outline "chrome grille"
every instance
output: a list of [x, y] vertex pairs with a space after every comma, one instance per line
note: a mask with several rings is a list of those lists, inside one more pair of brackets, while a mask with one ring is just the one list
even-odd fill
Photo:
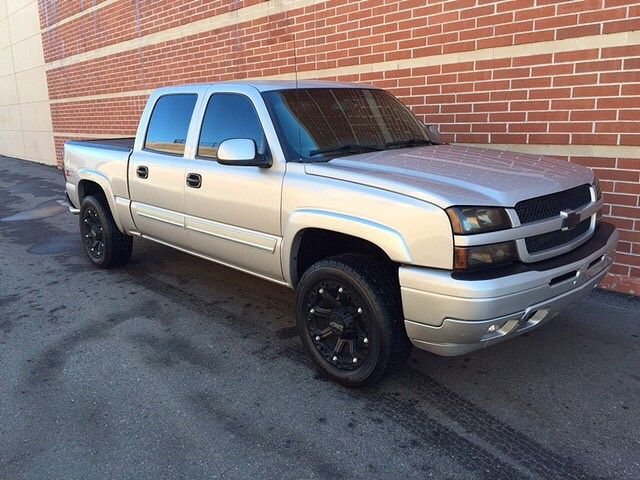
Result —
[[[575, 210], [591, 202], [591, 195], [590, 186], [585, 184], [571, 189], [522, 201], [515, 205], [515, 209], [521, 224], [525, 224], [558, 216], [562, 210]], [[562, 246], [580, 237], [588, 232], [592, 220], [588, 218], [579, 223], [575, 228], [565, 231], [559, 230], [529, 237], [524, 240], [529, 254], [534, 254]]]

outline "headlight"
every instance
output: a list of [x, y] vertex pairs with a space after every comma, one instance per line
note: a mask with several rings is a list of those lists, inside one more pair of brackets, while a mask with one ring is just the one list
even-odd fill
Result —
[[598, 179], [594, 174], [593, 188], [594, 187], [596, 195], [596, 200], [597, 200], [601, 199], [603, 195], [599, 180]]
[[446, 210], [452, 226], [454, 234], [465, 234], [482, 233], [510, 228], [512, 225], [506, 210], [502, 208], [486, 207], [451, 207]]
[[481, 268], [487, 268], [513, 262], [517, 259], [517, 252], [515, 242], [511, 241], [510, 242], [470, 247], [454, 247], [454, 270], [473, 270]]

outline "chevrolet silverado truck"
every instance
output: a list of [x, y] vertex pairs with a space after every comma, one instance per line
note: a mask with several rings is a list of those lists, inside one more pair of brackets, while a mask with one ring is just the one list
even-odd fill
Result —
[[99, 269], [124, 265], [132, 254], [133, 236], [148, 239], [294, 289], [296, 293], [296, 323], [302, 342], [322, 373], [349, 387], [375, 382], [407, 360], [412, 345], [439, 355], [462, 355], [537, 328], [588, 294], [608, 272], [618, 237], [615, 227], [599, 219], [603, 197], [593, 171], [575, 164], [541, 156], [440, 143], [436, 130], [424, 125], [401, 102], [384, 90], [352, 84], [256, 81], [161, 88], [150, 95], [134, 138], [67, 142], [64, 148], [64, 173], [71, 212], [79, 215], [80, 235], [89, 260]]

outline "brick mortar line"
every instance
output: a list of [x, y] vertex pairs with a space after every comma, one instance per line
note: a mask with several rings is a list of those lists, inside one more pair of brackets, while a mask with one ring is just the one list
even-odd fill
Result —
[[[207, 32], [257, 19], [265, 18], [271, 15], [299, 9], [325, 2], [326, 0], [282, 0], [275, 2], [264, 2], [212, 17], [207, 18], [164, 30], [98, 48], [46, 63], [46, 69], [50, 70], [119, 53], [130, 51]], [[522, 50], [526, 53], [531, 46], [539, 47], [550, 44], [566, 44], [576, 48], [561, 50], [552, 49], [541, 53], [555, 53], [559, 51], [571, 51], [584, 48], [578, 48], [584, 43], [590, 43], [596, 39], [601, 41], [606, 37], [624, 37], [635, 34], [640, 39], [640, 31], [604, 34], [527, 44], [522, 44], [441, 55], [439, 56], [463, 57], [470, 52], [509, 50]], [[605, 48], [609, 46], [622, 46], [626, 43], [617, 43], [599, 44], [597, 48]], [[416, 60], [408, 59], [381, 63], [398, 63]], [[499, 57], [491, 56], [482, 59], [508, 58], [504, 55]], [[345, 67], [336, 67], [340, 69]]]
[[102, 139], [125, 138], [135, 136], [135, 134], [120, 134], [116, 133], [110, 134], [88, 133], [78, 133], [56, 132], [54, 130], [53, 134], [54, 138], [67, 138], [65, 137], [74, 138], [83, 138]]
[[[640, 31], [633, 31], [610, 34], [551, 41], [505, 47], [494, 47], [486, 49], [393, 61], [379, 62], [367, 64], [298, 72], [298, 79], [309, 79], [368, 73], [382, 73], [390, 71], [479, 61], [526, 57], [536, 55], [590, 50], [594, 48], [583, 48], [584, 44], [597, 41], [602, 43], [598, 45], [599, 49], [614, 47], [629, 46], [640, 44]], [[137, 96], [148, 95], [153, 89], [115, 93], [100, 94], [88, 96], [53, 99], [50, 103], [68, 103], [86, 100], [92, 100], [116, 98], [126, 96]], [[260, 77], [262, 79], [292, 79], [295, 73], [291, 73]], [[54, 69], [50, 64], [46, 64], [45, 69], [49, 71]], [[542, 67], [555, 64], [543, 64], [528, 67]], [[547, 88], [567, 88], [562, 86]], [[561, 64], [572, 62], [562, 62]], [[615, 73], [620, 71], [611, 71]], [[593, 72], [597, 74], [602, 72]]]
[[53, 105], [57, 104], [74, 103], [97, 100], [108, 100], [122, 98], [149, 96], [155, 89], [143, 89], [145, 90], [140, 90], [109, 93], [92, 95], [77, 97], [71, 97], [49, 100], [49, 103]]
[[[484, 144], [456, 143], [459, 145], [472, 146], [502, 150], [517, 151], [523, 153], [541, 154], [553, 156], [567, 156], [609, 158], [637, 158], [639, 149], [637, 146], [614, 145], [576, 145], [538, 144], [506, 144], [502, 143]], [[622, 153], [610, 154], [617, 151]], [[624, 153], [629, 151], [629, 154]], [[635, 172], [637, 170], [630, 170]]]
[[[499, 28], [514, 23], [536, 22], [547, 20], [555, 15], [555, 13], [549, 17], [535, 18], [515, 21], [515, 14], [522, 11], [535, 10], [537, 7], [515, 10], [511, 13], [514, 18], [509, 22], [505, 22], [492, 25], [487, 25], [483, 27], [465, 27], [455, 31], [461, 32], [470, 31], [480, 28]], [[537, 31], [545, 31], [554, 30], [558, 28], [546, 28], [539, 30], [534, 25], [534, 29], [530, 32], [511, 32], [504, 35], [514, 34], [512, 35], [532, 33]], [[453, 23], [464, 21], [465, 19], [461, 17], [460, 18], [445, 21], [434, 25], [440, 25], [444, 26]], [[585, 14], [594, 13], [594, 11], [584, 11], [586, 12], [572, 13], [566, 13], [562, 15], [563, 17], [580, 16]], [[387, 23], [387, 17], [391, 15], [392, 16], [410, 9], [403, 9], [388, 13], [383, 16], [383, 23]], [[366, 27], [355, 26], [347, 30], [341, 30], [341, 32], [347, 33], [359, 30]], [[495, 9], [492, 13], [476, 17], [479, 19], [498, 15], [500, 14]], [[461, 14], [467, 11], [475, 9], [479, 7], [475, 6], [474, 7], [462, 8], [457, 11]], [[575, 25], [575, 27], [596, 25], [599, 22], [592, 22], [583, 24], [579, 23]], [[604, 11], [614, 11], [625, 7], [617, 6], [601, 10]], [[192, 22], [193, 23], [200, 22], [216, 18], [215, 16]], [[115, 43], [113, 44], [114, 46], [134, 39], [130, 39]], [[448, 12], [443, 10], [439, 13], [434, 14], [436, 15], [441, 15]], [[91, 51], [80, 52], [78, 55], [87, 54]], [[153, 32], [146, 35], [160, 34], [162, 32]], [[630, 7], [626, 7], [627, 17], [628, 17]], [[413, 19], [406, 19], [404, 20], [400, 20], [397, 22], [410, 21]], [[460, 40], [463, 41], [475, 41], [479, 39], [469, 39], [467, 40]], [[184, 27], [184, 25], [183, 25], [170, 28], [173, 29]], [[48, 30], [55, 26], [51, 26], [41, 32]], [[63, 59], [51, 60], [52, 63]], [[323, 3], [323, 1], [319, 1], [312, 4]], [[309, 48], [305, 45], [302, 45], [301, 48]], [[441, 34], [453, 33], [451, 32], [442, 32]], [[109, 46], [102, 46], [97, 48], [106, 48]], [[308, 21], [303, 24], [312, 23], [312, 21]], [[108, 0], [106, 3], [113, 1], [114, 0]], [[428, 27], [433, 25], [427, 23]], [[274, 0], [277, 2], [282, 0]], [[243, 7], [247, 9], [251, 7]], [[415, 28], [410, 29], [415, 31]]]
[[40, 31], [41, 34], [45, 34], [54, 29], [62, 26], [77, 19], [82, 17], [93, 13], [105, 7], [109, 6], [118, 2], [118, 0], [106, 0], [99, 4], [95, 5], [69, 16], [57, 21], [42, 29]]
[[301, 9], [321, 3], [325, 3], [328, 0], [272, 0], [267, 2], [263, 2], [218, 15], [175, 27], [105, 46], [50, 62], [45, 64], [46, 71], [67, 66], [85, 61], [134, 50], [207, 32], [271, 16], [280, 13]]
[[[108, 93], [74, 97], [68, 97], [41, 101], [53, 104], [80, 103], [95, 100], [109, 100], [123, 98], [127, 98], [150, 95], [156, 88], [150, 89]], [[454, 96], [484, 93], [499, 93], [512, 91], [531, 90], [554, 90], [572, 87], [540, 87], [488, 90], [475, 90], [467, 92], [437, 93], [439, 94], [415, 94], [411, 93], [408, 97], [420, 97], [453, 95]], [[597, 96], [582, 96], [578, 97], [574, 96], [558, 98], [529, 98], [514, 100], [500, 100], [498, 101], [510, 103], [517, 102], [546, 101], [551, 102], [561, 100], [593, 99], [595, 100], [607, 98], [620, 98], [622, 94], [617, 95]], [[455, 112], [451, 115], [462, 115], [470, 113], [503, 113], [501, 112]], [[577, 87], [600, 87], [604, 84], [585, 84]], [[635, 85], [635, 82], [612, 84], [613, 85]], [[273, 77], [267, 76], [256, 78], [262, 80], [274, 79]], [[624, 97], [635, 97], [640, 96], [640, 94], [625, 94]], [[422, 88], [429, 85], [422, 85], [418, 86], [405, 87], [410, 89], [417, 88]], [[619, 120], [600, 120], [600, 122], [616, 122]], [[251, 79], [239, 79], [239, 83], [253, 80]], [[533, 121], [531, 122], [546, 123], [543, 121]], [[475, 102], [462, 102], [465, 103], [477, 103]], [[405, 98], [405, 96], [399, 96], [399, 98]], [[441, 85], [451, 85], [442, 83]], [[396, 88], [406, 88], [401, 86]], [[364, 84], [369, 82], [360, 82]], [[573, 110], [580, 111], [584, 109]], [[218, 82], [210, 82], [214, 84]]]
[[[558, 85], [521, 88], [504, 88], [493, 90], [474, 90], [459, 92], [449, 92], [434, 94], [432, 95], [451, 95], [456, 96], [463, 95], [515, 91], [530, 90], [543, 91], [548, 90], [571, 89], [573, 94], [573, 88], [596, 87], [636, 85], [636, 81], [625, 81], [613, 83], [596, 83], [576, 85]], [[48, 100], [52, 104], [73, 103], [94, 100], [121, 98], [149, 95], [155, 88], [149, 89], [124, 91], [74, 97], [67, 97]], [[520, 77], [485, 80], [474, 82], [469, 81], [457, 82], [443, 82], [431, 84], [400, 86], [396, 88], [406, 88], [411, 90], [434, 85], [452, 85], [473, 83], [478, 84], [494, 82], [502, 80], [509, 81], [517, 81], [529, 78], [547, 78], [543, 76], [538, 77]], [[565, 100], [565, 98], [526, 98], [514, 100], [500, 100], [511, 102]], [[615, 98], [623, 94], [616, 95], [576, 97], [572, 95], [566, 99], [586, 99]], [[573, 77], [580, 74], [561, 74], [550, 76], [550, 78]], [[606, 70], [598, 73], [624, 73], [626, 70]], [[451, 73], [452, 75], [462, 73], [470, 73], [487, 70], [468, 70]], [[252, 80], [263, 80], [276, 79], [275, 76], [262, 76]], [[539, 64], [535, 67], [549, 67], [563, 64]], [[623, 96], [633, 97], [640, 96], [640, 93], [630, 93]], [[410, 96], [428, 96], [433, 94], [415, 94], [411, 93]], [[512, 69], [515, 67], [503, 67], [495, 71]], [[4, 78], [15, 74], [15, 73], [0, 76], [0, 80]], [[239, 79], [238, 82], [250, 81], [253, 79]], [[448, 73], [435, 75], [450, 75]], [[315, 72], [323, 72], [319, 70]]]
[[[300, 79], [314, 78], [318, 72], [325, 76], [336, 76], [352, 74], [372, 73], [462, 63], [474, 61], [493, 60], [548, 54], [589, 50], [594, 48], [585, 48], [585, 44], [597, 42], [599, 49], [634, 45], [640, 43], [640, 31], [603, 34], [575, 38], [501, 47], [493, 47], [485, 49], [402, 60], [379, 62], [370, 64], [331, 68], [317, 71], [303, 71], [298, 74]], [[289, 74], [272, 76], [268, 78], [279, 79], [286, 78]]]
[[[608, 214], [603, 215], [608, 219], [625, 220], [629, 220], [631, 217], [624, 217]], [[617, 227], [620, 232], [626, 232], [635, 234], [640, 231], [636, 229], [629, 229]], [[621, 239], [620, 241], [640, 245], [640, 243], [636, 242], [632, 240], [625, 240]], [[610, 206], [623, 206], [618, 204], [604, 204]], [[638, 208], [637, 206], [632, 208]], [[640, 255], [640, 254], [633, 254], [636, 255]]]

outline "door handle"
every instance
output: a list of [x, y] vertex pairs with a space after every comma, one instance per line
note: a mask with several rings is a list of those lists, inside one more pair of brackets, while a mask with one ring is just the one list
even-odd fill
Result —
[[136, 172], [137, 176], [143, 179], [144, 179], [148, 178], [148, 174], [149, 172], [148, 167], [144, 166], [138, 166], [136, 170]]
[[200, 174], [194, 173], [188, 173], [186, 179], [187, 186], [194, 188], [200, 188], [202, 184], [202, 178]]

